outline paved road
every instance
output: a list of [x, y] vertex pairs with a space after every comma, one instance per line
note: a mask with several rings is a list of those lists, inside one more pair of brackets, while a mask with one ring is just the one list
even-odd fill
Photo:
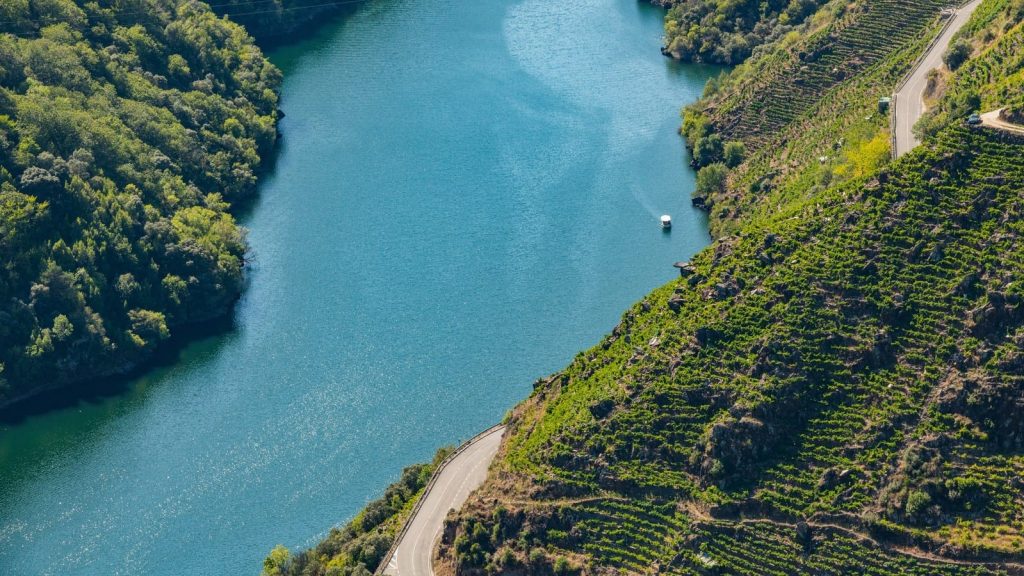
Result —
[[444, 519], [451, 509], [460, 507], [466, 500], [471, 492], [482, 484], [486, 477], [489, 465], [498, 450], [505, 427], [500, 425], [485, 435], [478, 438], [444, 466], [417, 512], [384, 571], [387, 575], [416, 576], [432, 576], [432, 556], [436, 541], [440, 537]]
[[911, 75], [896, 95], [895, 118], [895, 142], [896, 156], [899, 157], [915, 147], [921, 142], [913, 135], [912, 128], [924, 112], [923, 96], [927, 83], [928, 72], [943, 65], [942, 58], [954, 35], [969, 19], [982, 0], [973, 0], [956, 11], [951, 22], [945, 29], [918, 66], [912, 71]]

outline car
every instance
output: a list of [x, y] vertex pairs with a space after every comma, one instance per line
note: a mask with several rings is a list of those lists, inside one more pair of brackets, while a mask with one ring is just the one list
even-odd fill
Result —
[[968, 125], [976, 125], [981, 124], [982, 121], [980, 115], [976, 113], [971, 113], [968, 117], [966, 121]]

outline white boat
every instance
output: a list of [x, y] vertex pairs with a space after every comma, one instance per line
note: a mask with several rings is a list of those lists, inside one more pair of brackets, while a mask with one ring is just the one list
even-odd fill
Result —
[[672, 227], [672, 223], [670, 215], [665, 214], [660, 217], [661, 227], [665, 229], [669, 229]]

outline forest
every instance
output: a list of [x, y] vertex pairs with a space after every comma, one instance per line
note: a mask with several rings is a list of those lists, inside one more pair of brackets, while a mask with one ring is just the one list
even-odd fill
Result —
[[101, 376], [123, 373], [143, 361], [180, 326], [225, 315], [241, 291], [247, 252], [245, 233], [232, 216], [231, 206], [252, 199], [260, 166], [275, 146], [279, 74], [243, 28], [214, 14], [206, 4], [187, 0], [13, 0], [0, 3], [0, 252], [4, 266], [0, 273], [0, 405], [52, 388], [75, 386]]

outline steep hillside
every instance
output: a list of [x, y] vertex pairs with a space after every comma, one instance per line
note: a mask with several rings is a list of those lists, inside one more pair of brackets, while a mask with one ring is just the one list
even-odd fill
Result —
[[729, 76], [710, 85], [704, 99], [685, 110], [683, 132], [693, 150], [696, 165], [703, 168], [723, 161], [724, 143], [741, 142], [747, 150], [743, 162], [727, 171], [727, 178], [698, 190], [698, 196], [711, 214], [713, 234], [727, 234], [748, 212], [771, 210], [809, 191], [875, 170], [888, 159], [888, 141], [878, 135], [888, 127], [888, 115], [878, 110], [878, 98], [889, 95], [939, 28], [943, 0], [877, 0], [853, 2], [838, 0], [825, 5], [800, 34], [793, 34], [766, 48], [763, 55], [735, 69]]
[[739, 2], [719, 0], [658, 0], [654, 2], [670, 8], [665, 23], [665, 39], [664, 54], [686, 61], [726, 64], [739, 64], [749, 57], [759, 46], [778, 39], [800, 25], [823, 4], [825, 0], [804, 0], [757, 2]]
[[[833, 188], [770, 219], [753, 222], [695, 258], [691, 275], [654, 292], [630, 311], [610, 337], [546, 382], [510, 418], [513, 429], [481, 502], [495, 496], [510, 510], [501, 520], [483, 505], [463, 512], [447, 550], [463, 568], [482, 567], [502, 554], [472, 556], [460, 533], [499, 534], [480, 543], [483, 552], [509, 547], [520, 562], [538, 545], [569, 556], [583, 552], [580, 562], [642, 571], [671, 563], [684, 573], [699, 566], [702, 548], [715, 563], [757, 562], [756, 547], [769, 547], [780, 563], [797, 565], [801, 546], [810, 551], [806, 562], [831, 562], [852, 571], [859, 563], [856, 546], [881, 546], [894, 563], [914, 561], [900, 556], [904, 546], [923, 554], [996, 562], [1019, 559], [1024, 537], [1024, 437], [1019, 358], [1024, 317], [1016, 312], [1021, 297], [1020, 190], [1024, 183], [1024, 148], [997, 135], [953, 127], [930, 150], [916, 153], [872, 178]], [[806, 521], [811, 529], [801, 540], [794, 525]], [[735, 549], [719, 533], [744, 543]], [[919, 573], [937, 573], [939, 568], [923, 566]]]
[[1019, 122], [1024, 118], [1024, 68], [1020, 63], [1022, 35], [1020, 24], [1024, 17], [1024, 0], [1001, 0], [987, 3], [970, 25], [961, 31], [961, 39], [977, 56], [963, 63], [953, 75], [948, 69], [933, 75], [933, 104], [916, 128], [923, 136], [932, 136], [953, 119], [962, 117], [979, 110], [987, 111], [1005, 107], [1009, 117]]
[[[684, 574], [1024, 574], [1024, 277], [1024, 140], [967, 123], [955, 103], [967, 84], [991, 107], [1017, 96], [1008, 80], [1024, 69], [1024, 36], [1015, 7], [1002, 0], [989, 0], [969, 28], [975, 55], [953, 75], [924, 146], [889, 164], [885, 116], [855, 126], [860, 144], [837, 143], [837, 159], [772, 161], [770, 150], [782, 157], [846, 129], [842, 117], [877, 105], [877, 92], [886, 95], [937, 26], [938, 3], [859, 2], [843, 15], [808, 38], [781, 43], [736, 72], [698, 108], [719, 134], [745, 142], [749, 154], [732, 179], [779, 183], [772, 187], [733, 189], [737, 210], [721, 217], [726, 231], [671, 283], [645, 297], [599, 345], [580, 354], [567, 369], [537, 383], [533, 395], [509, 415], [510, 429], [488, 481], [463, 510], [451, 516], [441, 541], [437, 569], [458, 574], [661, 572]], [[756, 83], [762, 110], [786, 101], [781, 76], [757, 76], [791, 47], [817, 45], [825, 36], [833, 39], [811, 61], [833, 57], [845, 63], [840, 76], [825, 76], [821, 90], [792, 82], [794, 113], [781, 118], [749, 112]], [[864, 39], [862, 72], [837, 50], [849, 34]], [[755, 117], [775, 127], [748, 134], [744, 129]], [[873, 13], [889, 14], [860, 31], [857, 25]], [[899, 24], [864, 37], [888, 18]], [[733, 105], [735, 124], [725, 123], [724, 107]], [[876, 141], [883, 154], [863, 161]], [[819, 177], [831, 161], [837, 178]]]
[[240, 291], [246, 247], [244, 234], [228, 212], [230, 203], [253, 195], [260, 158], [271, 150], [274, 139], [279, 74], [240, 26], [216, 17], [204, 3], [171, 0], [102, 1], [22, 0], [0, 4], [0, 262], [0, 405], [47, 388], [67, 386], [98, 376], [121, 372], [147, 357], [174, 327], [224, 314]]

